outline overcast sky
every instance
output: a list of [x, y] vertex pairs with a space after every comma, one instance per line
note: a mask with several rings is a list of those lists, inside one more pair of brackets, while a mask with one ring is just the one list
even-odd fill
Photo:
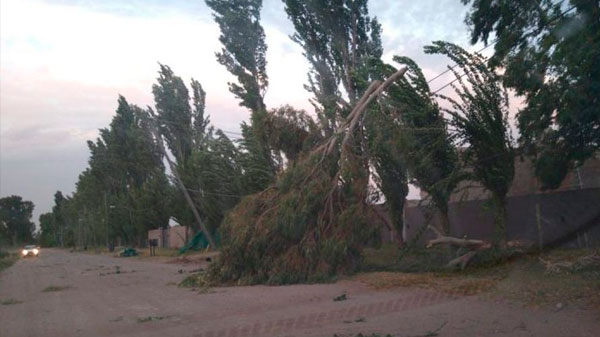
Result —
[[[150, 0], [87, 0], [0, 0], [0, 197], [16, 194], [35, 203], [34, 221], [42, 213], [51, 210], [54, 192], [73, 193], [79, 173], [87, 167], [88, 152], [86, 141], [96, 137], [99, 129], [107, 126], [116, 108], [118, 94], [123, 94], [131, 104], [152, 105], [151, 87], [157, 77], [158, 61], [171, 66], [175, 73], [188, 82], [193, 77], [201, 82], [207, 93], [207, 110], [214, 125], [228, 131], [238, 131], [240, 122], [248, 119], [249, 113], [240, 107], [226, 86], [233, 79], [216, 60], [214, 54], [221, 48], [218, 40], [219, 30], [203, 0], [180, 0], [172, 1]], [[443, 57], [424, 55], [422, 47], [434, 40], [446, 40], [470, 49], [467, 28], [463, 22], [466, 9], [459, 0], [423, 0], [417, 1], [371, 0], [369, 13], [379, 19], [383, 27], [384, 60], [391, 61], [392, 55], [405, 55], [417, 60], [429, 79], [444, 70], [448, 63]], [[264, 0], [262, 23], [266, 33], [269, 86], [265, 101], [269, 107], [288, 104], [311, 111], [308, 94], [303, 88], [308, 67], [300, 48], [289, 39], [293, 29], [279, 0]], [[447, 75], [430, 84], [435, 89], [452, 79]], [[416, 196], [413, 190], [410, 197]]]

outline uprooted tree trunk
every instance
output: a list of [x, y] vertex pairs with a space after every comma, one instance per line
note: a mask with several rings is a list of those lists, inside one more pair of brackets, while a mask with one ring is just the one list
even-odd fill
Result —
[[465, 248], [470, 251], [450, 261], [446, 266], [448, 268], [454, 268], [458, 266], [462, 269], [464, 269], [475, 255], [480, 251], [489, 249], [493, 246], [490, 242], [483, 240], [459, 238], [449, 236], [442, 234], [439, 230], [432, 226], [427, 226], [437, 237], [428, 241], [426, 247], [429, 248], [436, 245], [443, 244], [447, 244], [453, 246]]

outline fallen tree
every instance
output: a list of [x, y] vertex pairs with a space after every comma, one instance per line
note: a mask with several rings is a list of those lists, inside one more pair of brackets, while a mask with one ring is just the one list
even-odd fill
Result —
[[464, 269], [477, 253], [483, 250], [492, 248], [491, 242], [483, 240], [459, 238], [443, 235], [440, 231], [429, 224], [428, 228], [437, 236], [435, 238], [428, 241], [425, 247], [430, 248], [436, 245], [443, 244], [464, 248], [470, 251], [452, 260], [445, 266], [448, 268], [460, 267], [460, 269]]
[[364, 137], [360, 137], [362, 129], [361, 124], [371, 103], [383, 94], [387, 88], [404, 75], [406, 68], [402, 68], [383, 81], [373, 81], [337, 130], [323, 143], [307, 153], [302, 153], [294, 165], [279, 174], [275, 183], [262, 192], [246, 197], [228, 214], [221, 227], [222, 247], [220, 257], [210, 268], [206, 278], [210, 282], [235, 282], [243, 284], [263, 283], [276, 284], [315, 281], [339, 273], [349, 272], [356, 268], [362, 247], [379, 236], [379, 227], [373, 224], [369, 218], [372, 206], [367, 203], [369, 174], [368, 155], [364, 153]]

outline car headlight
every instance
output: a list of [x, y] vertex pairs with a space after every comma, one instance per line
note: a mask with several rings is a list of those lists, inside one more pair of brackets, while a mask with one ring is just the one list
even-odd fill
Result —
[[27, 255], [27, 250], [22, 250], [22, 254], [24, 255]]
[[33, 252], [36, 256], [39, 252], [39, 250], [37, 249], [33, 249]]

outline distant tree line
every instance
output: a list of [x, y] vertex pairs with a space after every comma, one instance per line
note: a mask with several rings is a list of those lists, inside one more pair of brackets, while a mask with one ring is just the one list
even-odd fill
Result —
[[[241, 139], [233, 140], [212, 125], [205, 109], [206, 94], [198, 81], [192, 79], [189, 86], [166, 65], [160, 65], [157, 81], [153, 86], [154, 107], [138, 107], [120, 96], [112, 122], [95, 141], [89, 141], [89, 167], [80, 174], [74, 193], [68, 197], [57, 191], [53, 211], [40, 216], [41, 244], [65, 246], [143, 244], [149, 229], [167, 225], [170, 219], [211, 236], [226, 225], [223, 245], [231, 265], [239, 263], [234, 256], [265, 258], [266, 246], [249, 246], [264, 227], [256, 224], [266, 221], [276, 231], [285, 242], [297, 245], [300, 258], [308, 259], [307, 241], [318, 240], [317, 251], [342, 251], [351, 256], [361, 245], [328, 239], [341, 236], [367, 240], [359, 215], [368, 213], [368, 205], [384, 198], [389, 205], [391, 222], [401, 234], [404, 202], [411, 182], [429, 194], [431, 205], [443, 215], [445, 232], [449, 234], [448, 201], [461, 180], [475, 181], [490, 191], [498, 232], [496, 242], [501, 245], [506, 239], [506, 197], [514, 175], [514, 156], [531, 155], [537, 174], [548, 188], [557, 187], [569, 169], [581, 164], [597, 150], [600, 137], [600, 9], [597, 1], [515, 1], [462, 0], [471, 6], [466, 21], [472, 31], [472, 42], [488, 41], [490, 34], [496, 35], [495, 53], [490, 60], [448, 42], [437, 41], [425, 47], [425, 53], [445, 55], [456, 65], [449, 69], [458, 79], [450, 84], [453, 94], [434, 92], [417, 64], [407, 56], [394, 56], [395, 66], [382, 61], [381, 24], [368, 13], [367, 0], [320, 1], [284, 0], [285, 10], [296, 31], [290, 38], [301, 47], [310, 65], [306, 88], [312, 95], [313, 115], [289, 106], [268, 107], [263, 100], [268, 86], [265, 34], [260, 22], [261, 0], [206, 0], [220, 29], [222, 49], [215, 57], [235, 78], [228, 89], [250, 113], [250, 120], [241, 124]], [[373, 81], [383, 81], [405, 66], [407, 72], [384, 91], [350, 125], [346, 122], [369, 95]], [[514, 142], [508, 127], [508, 87], [527, 99], [517, 116], [520, 137]], [[314, 195], [305, 191], [315, 179], [315, 166], [321, 167], [316, 175], [335, 184], [329, 194], [313, 186]], [[228, 278], [239, 278], [248, 271], [236, 264]], [[315, 223], [315, 233], [309, 238], [297, 233], [307, 234], [306, 223]], [[314, 152], [327, 144], [327, 155], [317, 160]], [[268, 206], [274, 201], [289, 208], [285, 211]], [[361, 226], [345, 227], [348, 219], [357, 221]], [[331, 205], [321, 205], [320, 200], [331, 201]]]

